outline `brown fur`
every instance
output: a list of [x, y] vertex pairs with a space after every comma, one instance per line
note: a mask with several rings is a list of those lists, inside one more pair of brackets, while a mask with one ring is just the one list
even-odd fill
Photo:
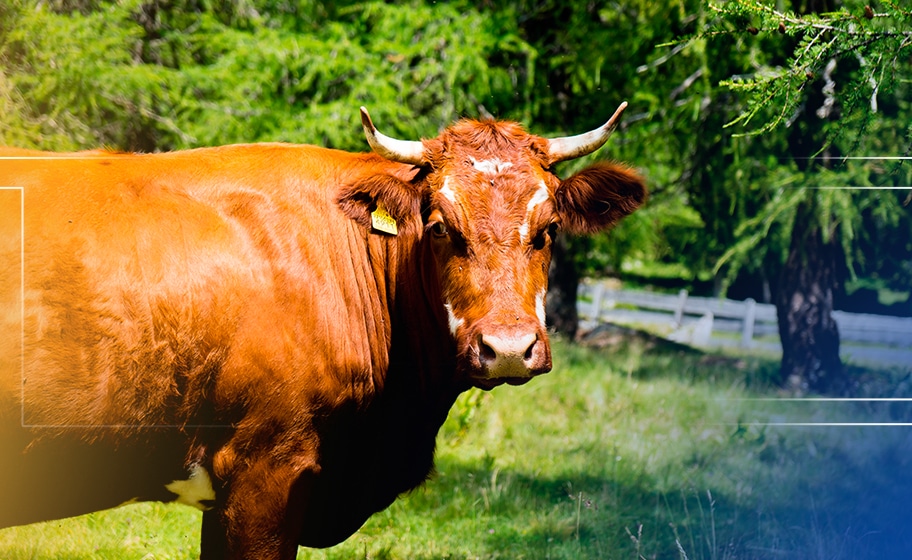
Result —
[[609, 227], [638, 208], [646, 199], [646, 192], [636, 172], [626, 166], [608, 163], [601, 163], [583, 170], [562, 182], [555, 194], [558, 210], [563, 218], [562, 225], [566, 231], [576, 234], [592, 233]]
[[[24, 303], [18, 274], [0, 274], [3, 340], [0, 364], [0, 527], [62, 517], [114, 506], [131, 499], [169, 500], [175, 497], [163, 488], [199, 464], [211, 474], [216, 496], [202, 519], [203, 558], [293, 558], [297, 545], [328, 546], [345, 539], [371, 515], [423, 481], [432, 469], [435, 436], [457, 394], [473, 385], [487, 389], [503, 383], [519, 384], [551, 369], [551, 356], [539, 311], [547, 281], [552, 223], [576, 233], [606, 227], [641, 203], [645, 192], [637, 175], [625, 168], [602, 164], [562, 182], [545, 167], [546, 140], [525, 134], [516, 123], [461, 121], [425, 145], [429, 164], [421, 169], [369, 155], [277, 144], [232, 146], [153, 155], [90, 152], [58, 156], [12, 149], [0, 155], [43, 157], [0, 162], [0, 184], [24, 187], [25, 224], [13, 196], [5, 196], [0, 211], [2, 270], [25, 270]], [[371, 232], [369, 214], [380, 203], [399, 223], [399, 236]], [[516, 344], [530, 336], [533, 343], [502, 368], [500, 344]], [[472, 160], [509, 162], [493, 175], [473, 167]], [[545, 184], [549, 199], [530, 203]], [[448, 180], [456, 203], [439, 191]]]

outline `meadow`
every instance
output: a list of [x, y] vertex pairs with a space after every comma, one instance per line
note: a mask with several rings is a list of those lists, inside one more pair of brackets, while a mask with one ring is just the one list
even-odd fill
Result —
[[[912, 391], [912, 367], [882, 371], [853, 368], [858, 396], [894, 399], [855, 401], [783, 400], [773, 382], [778, 363], [763, 358], [701, 353], [629, 336], [594, 348], [554, 341], [555, 371], [520, 388], [505, 387], [486, 393], [474, 390], [460, 397], [439, 437], [436, 476], [377, 515], [345, 543], [327, 550], [300, 550], [298, 559], [680, 559], [858, 559], [907, 558], [912, 550], [912, 483], [907, 475], [912, 465], [912, 428], [896, 424], [912, 422], [912, 402], [903, 401]], [[0, 559], [180, 559], [197, 557], [200, 513], [180, 505], [139, 504], [77, 518], [0, 531]]]

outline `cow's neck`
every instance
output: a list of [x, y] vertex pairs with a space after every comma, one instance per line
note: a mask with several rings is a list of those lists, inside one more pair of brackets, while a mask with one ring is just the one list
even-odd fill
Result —
[[425, 420], [433, 424], [435, 434], [458, 394], [467, 388], [456, 380], [455, 347], [442, 303], [434, 261], [427, 239], [403, 239], [400, 244], [395, 285], [395, 300], [392, 304], [392, 345], [390, 349], [390, 366], [387, 378], [387, 389], [411, 399], [416, 396], [426, 409], [422, 413], [433, 415]]
[[[379, 293], [387, 292], [392, 332], [386, 357], [374, 360], [389, 364], [370, 403], [347, 419], [337, 420], [335, 424], [339, 438], [324, 442], [322, 481], [314, 497], [319, 504], [345, 503], [355, 529], [370, 514], [386, 507], [400, 494], [421, 484], [432, 471], [436, 436], [454, 400], [463, 389], [454, 380], [453, 343], [442, 313], [437, 312], [435, 304], [442, 309], [433, 281], [428, 290], [427, 279], [423, 279], [426, 252], [417, 239], [386, 238], [384, 252], [387, 266], [378, 281], [389, 282]], [[341, 495], [351, 496], [351, 500], [342, 500]], [[374, 238], [368, 241], [376, 244], [380, 239]], [[382, 253], [376, 250], [371, 253], [376, 256]]]
[[382, 445], [384, 453], [378, 455], [390, 458], [389, 476], [396, 478], [397, 492], [401, 492], [420, 484], [431, 471], [437, 433], [457, 396], [466, 389], [455, 380], [455, 346], [446, 323], [445, 311], [441, 302], [433, 260], [429, 247], [419, 239], [399, 238], [389, 244], [391, 260], [386, 279], [392, 282], [388, 293], [394, 294], [390, 302], [392, 333], [389, 351], [389, 367], [375, 405], [374, 445]]

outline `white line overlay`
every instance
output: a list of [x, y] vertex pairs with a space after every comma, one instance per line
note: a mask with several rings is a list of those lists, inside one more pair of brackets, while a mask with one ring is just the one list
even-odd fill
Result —
[[[867, 402], [907, 402], [912, 403], [912, 398], [894, 397], [872, 397], [864, 398], [842, 397], [757, 397], [755, 398], [733, 398], [719, 399], [723, 401], [748, 402], [807, 402], [811, 403], [852, 402], [862, 403]], [[912, 427], [912, 422], [797, 422], [786, 422], [740, 422], [728, 423], [724, 425], [750, 427]]]
[[912, 186], [821, 186], [817, 187], [805, 187], [807, 188], [817, 190], [912, 190]]
[[[832, 158], [829, 159], [842, 161], [847, 160], [900, 160], [898, 161], [907, 160], [912, 160], [912, 156], [844, 156], [846, 157]], [[809, 157], [796, 157], [788, 158], [791, 160], [810, 160], [821, 159], [821, 156], [811, 156]], [[779, 159], [785, 159], [784, 157]]]
[[20, 395], [22, 402], [21, 408], [20, 423], [25, 427], [24, 393], [25, 367], [25, 315], [24, 311], [25, 301], [25, 277], [24, 268], [25, 258], [24, 249], [25, 243], [24, 220], [24, 187], [0, 186], [0, 191], [19, 191], [20, 237], [20, 304], [19, 308], [20, 316]]
[[743, 422], [741, 423], [732, 423], [726, 424], [731, 426], [758, 427], [912, 427], [912, 423], [890, 422], [767, 422]]
[[[912, 190], [912, 186], [821, 186], [817, 187], [804, 187], [817, 190]], [[869, 161], [903, 161], [912, 160], [912, 156], [847, 156], [838, 159], [842, 161], [854, 160]], [[815, 157], [809, 157], [805, 158], [793, 158], [796, 159], [809, 160], [816, 159]]]
[[846, 160], [912, 160], [912, 156], [847, 156], [839, 159]]
[[[156, 424], [152, 425], [140, 424], [32, 424], [26, 423], [25, 407], [25, 212], [24, 187], [0, 186], [0, 191], [19, 191], [20, 219], [20, 341], [20, 424], [24, 428], [107, 429], [150, 429], [173, 428], [191, 429], [200, 428], [221, 428], [232, 427], [228, 424]], [[74, 158], [46, 157], [0, 157], [1, 160], [98, 159], [110, 159], [105, 157], [83, 156]]]
[[777, 402], [912, 402], [912, 398], [886, 397], [882, 398], [878, 397], [864, 398], [838, 397], [758, 397], [754, 398], [727, 398], [721, 400], [734, 401]]

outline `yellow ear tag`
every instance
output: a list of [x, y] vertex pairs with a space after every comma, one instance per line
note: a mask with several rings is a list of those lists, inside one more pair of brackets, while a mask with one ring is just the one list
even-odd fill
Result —
[[371, 214], [371, 221], [373, 229], [382, 232], [393, 235], [397, 235], [398, 231], [396, 220], [388, 213], [382, 205], [378, 203], [376, 209]]

